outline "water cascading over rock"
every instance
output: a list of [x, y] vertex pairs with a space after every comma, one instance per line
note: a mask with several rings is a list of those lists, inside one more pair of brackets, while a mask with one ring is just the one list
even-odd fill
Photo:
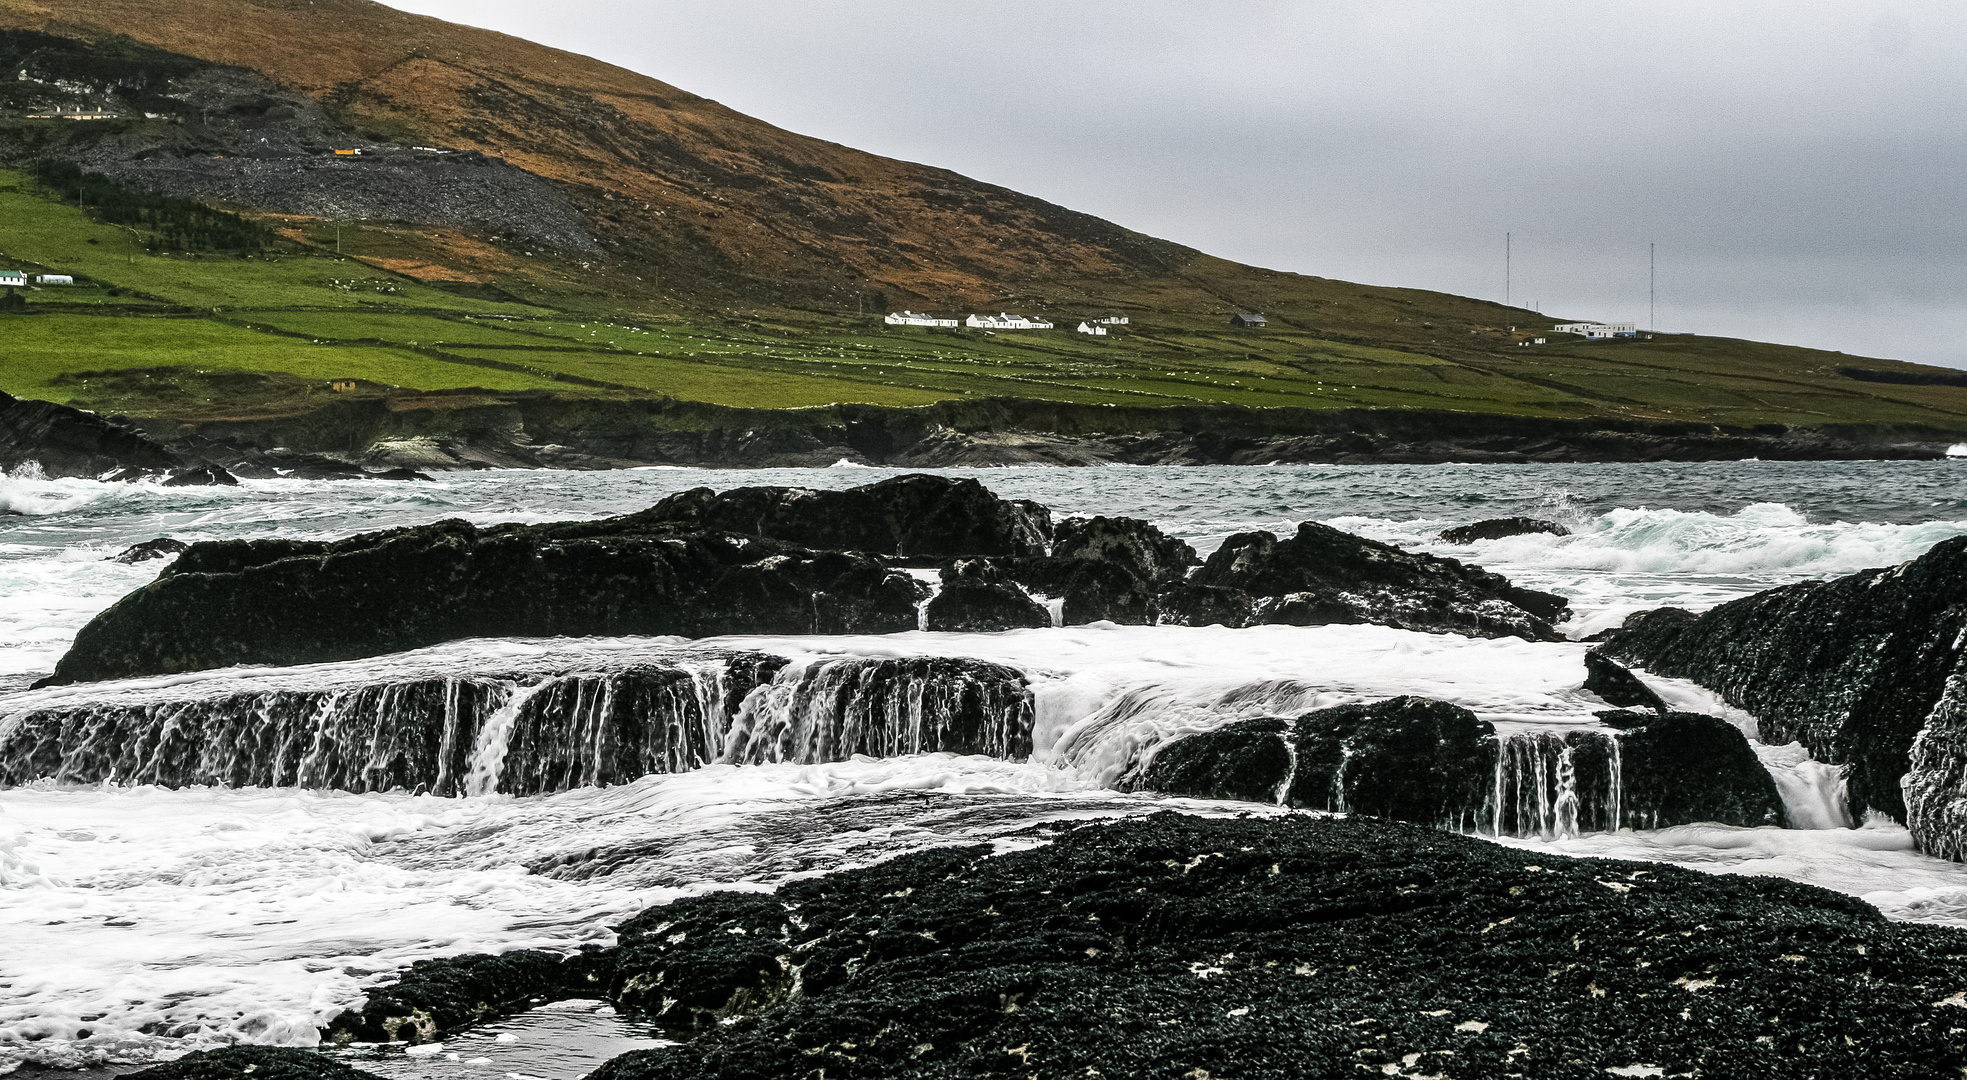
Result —
[[1269, 717], [1239, 721], [1165, 744], [1127, 783], [1130, 787], [1192, 797], [1233, 799], [1399, 820], [1495, 835], [1561, 836], [1631, 827], [1656, 828], [1702, 820], [1748, 826], [1785, 824], [1785, 811], [1773, 780], [1738, 731], [1719, 719], [1689, 714], [1612, 714], [1626, 726], [1499, 733], [1493, 724], [1454, 704], [1417, 697], [1316, 710], [1293, 720]]
[[647, 774], [684, 772], [712, 763], [814, 762], [937, 751], [1019, 758], [1030, 754], [1033, 707], [1023, 674], [997, 664], [956, 658], [829, 659], [800, 664], [767, 653], [697, 651], [611, 670], [427, 677], [310, 689], [239, 689], [203, 696], [131, 691], [80, 702], [44, 701], [0, 720], [0, 784], [125, 782], [162, 785], [288, 786], [358, 791], [420, 789], [439, 794], [538, 793], [626, 782]]

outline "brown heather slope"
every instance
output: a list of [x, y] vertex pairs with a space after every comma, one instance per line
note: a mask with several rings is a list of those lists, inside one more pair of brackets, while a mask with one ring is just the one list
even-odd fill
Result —
[[785, 291], [848, 306], [871, 289], [927, 300], [977, 304], [1017, 293], [1027, 283], [1122, 283], [1182, 266], [1197, 253], [1054, 205], [935, 168], [889, 159], [785, 131], [637, 73], [509, 36], [405, 13], [363, 0], [0, 0], [0, 26], [88, 39], [120, 34], [180, 54], [256, 70], [329, 106], [341, 118], [378, 137], [486, 151], [558, 184], [616, 256], [762, 298]]

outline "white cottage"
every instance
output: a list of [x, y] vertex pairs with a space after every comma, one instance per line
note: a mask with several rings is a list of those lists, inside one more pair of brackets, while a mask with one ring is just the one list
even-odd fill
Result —
[[883, 320], [887, 325], [896, 326], [955, 327], [959, 325], [956, 319], [941, 319], [933, 316], [904, 311], [887, 315]]
[[1001, 313], [996, 316], [980, 316], [973, 314], [966, 318], [965, 325], [971, 328], [994, 330], [1048, 330], [1054, 328], [1054, 323]]
[[45, 286], [69, 286], [74, 284], [74, 279], [71, 275], [49, 274], [42, 274], [37, 277], [38, 284]]
[[0, 288], [24, 288], [28, 284], [24, 273], [16, 271], [0, 271]]
[[1108, 330], [1106, 326], [1083, 321], [1076, 328], [1079, 333], [1097, 336], [1108, 336]]

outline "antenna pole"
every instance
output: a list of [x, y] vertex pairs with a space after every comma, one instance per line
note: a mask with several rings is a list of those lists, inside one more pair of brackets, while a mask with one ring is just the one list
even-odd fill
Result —
[[1506, 279], [1505, 298], [1505, 307], [1510, 306], [1511, 298], [1511, 268], [1512, 246], [1512, 234], [1506, 231], [1505, 258]]
[[1656, 330], [1656, 245], [1649, 241], [1649, 332]]

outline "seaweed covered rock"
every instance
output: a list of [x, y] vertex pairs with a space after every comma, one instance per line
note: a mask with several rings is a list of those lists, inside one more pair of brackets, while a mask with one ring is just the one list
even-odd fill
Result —
[[941, 588], [924, 609], [926, 628], [933, 631], [991, 632], [1020, 628], [1051, 626], [1051, 614], [1022, 590], [1004, 570], [988, 560], [958, 560], [940, 572]]
[[1158, 622], [1168, 625], [1199, 626], [1221, 625], [1230, 628], [1240, 628], [1254, 625], [1258, 620], [1256, 598], [1239, 589], [1190, 583], [1178, 585], [1161, 593], [1156, 599]]
[[1568, 605], [1561, 597], [1513, 586], [1505, 577], [1454, 560], [1404, 550], [1308, 521], [1292, 537], [1281, 540], [1265, 530], [1231, 536], [1188, 581], [1192, 585], [1234, 589], [1253, 597], [1256, 622], [1296, 624], [1370, 623], [1431, 632], [1449, 632], [1485, 637], [1517, 636], [1530, 640], [1558, 640], [1551, 622], [1562, 618]]
[[1055, 527], [1051, 555], [1057, 559], [1101, 562], [1125, 567], [1147, 582], [1162, 585], [1180, 582], [1200, 560], [1191, 546], [1180, 539], [1167, 536], [1157, 527], [1146, 521], [1134, 518], [1097, 516], [1089, 518], [1069, 518]]
[[1778, 879], [1700, 873], [1658, 865], [1537, 855], [1413, 825], [1292, 815], [1208, 820], [1166, 813], [1135, 821], [1061, 828], [1052, 843], [999, 855], [984, 847], [935, 850], [784, 885], [770, 898], [684, 900], [637, 917], [661, 948], [620, 963], [619, 972], [710, 1002], [688, 1043], [618, 1056], [594, 1073], [595, 1080], [858, 1078], [1164, 1076], [1269, 1078], [1374, 1075], [1584, 1078], [1631, 1075], [1931, 1077], [1967, 1066], [1967, 1034], [1944, 1015], [1967, 987], [1954, 956], [1967, 951], [1967, 932], [1889, 923], [1861, 900]]
[[668, 497], [637, 517], [646, 521], [761, 536], [811, 548], [853, 551], [910, 558], [1043, 556], [1051, 531], [1050, 513], [1035, 503], [999, 498], [974, 479], [911, 474], [852, 489], [830, 490], [784, 487], [744, 487], [720, 493], [701, 487]]
[[[1946, 785], [1967, 757], [1967, 738], [1941, 724], [1926, 738], [1921, 732], [1942, 713], [1951, 681], [1963, 675], [1961, 642], [1967, 640], [1967, 537], [1945, 540], [1917, 559], [1895, 567], [1866, 570], [1843, 578], [1784, 586], [1724, 604], [1698, 616], [1671, 608], [1635, 614], [1600, 646], [1607, 654], [1657, 674], [1694, 680], [1757, 717], [1761, 740], [1775, 745], [1799, 740], [1816, 759], [1844, 766], [1851, 813], [1858, 817], [1874, 809], [1906, 822], [1923, 851], [1959, 852], [1967, 840], [1948, 804], [1966, 797]], [[1919, 814], [1909, 815], [1906, 790], [1916, 792]], [[1915, 739], [1923, 748], [1920, 762], [1912, 761]]]
[[1483, 520], [1469, 525], [1452, 527], [1441, 532], [1438, 539], [1451, 544], [1466, 545], [1485, 540], [1499, 539], [1517, 535], [1544, 534], [1559, 536], [1570, 536], [1570, 530], [1559, 524], [1545, 520], [1519, 516]]
[[332, 1042], [431, 1042], [463, 1027], [521, 1010], [536, 1003], [595, 991], [567, 978], [568, 964], [560, 955], [532, 950], [524, 950], [495, 955], [478, 954], [417, 962], [394, 983], [371, 990], [363, 1007], [343, 1013], [332, 1021], [324, 1034]]
[[176, 1059], [122, 1075], [143, 1080], [382, 1080], [376, 1075], [350, 1066], [313, 1049], [246, 1045], [235, 1045], [210, 1050], [194, 1051]]
[[648, 1015], [681, 1036], [714, 1028], [722, 1020], [762, 1009], [790, 997], [794, 983], [786, 905], [771, 894], [722, 892], [684, 899], [642, 913], [620, 927], [609, 998]]
[[634, 516], [603, 521], [481, 527], [459, 520], [368, 534], [330, 543], [277, 539], [194, 544], [152, 583], [123, 598], [84, 627], [48, 682], [63, 683], [245, 664], [297, 664], [379, 655], [466, 637], [674, 634], [696, 637], [737, 633], [881, 633], [915, 629], [926, 587], [872, 555], [814, 551], [763, 538], [676, 530]]

